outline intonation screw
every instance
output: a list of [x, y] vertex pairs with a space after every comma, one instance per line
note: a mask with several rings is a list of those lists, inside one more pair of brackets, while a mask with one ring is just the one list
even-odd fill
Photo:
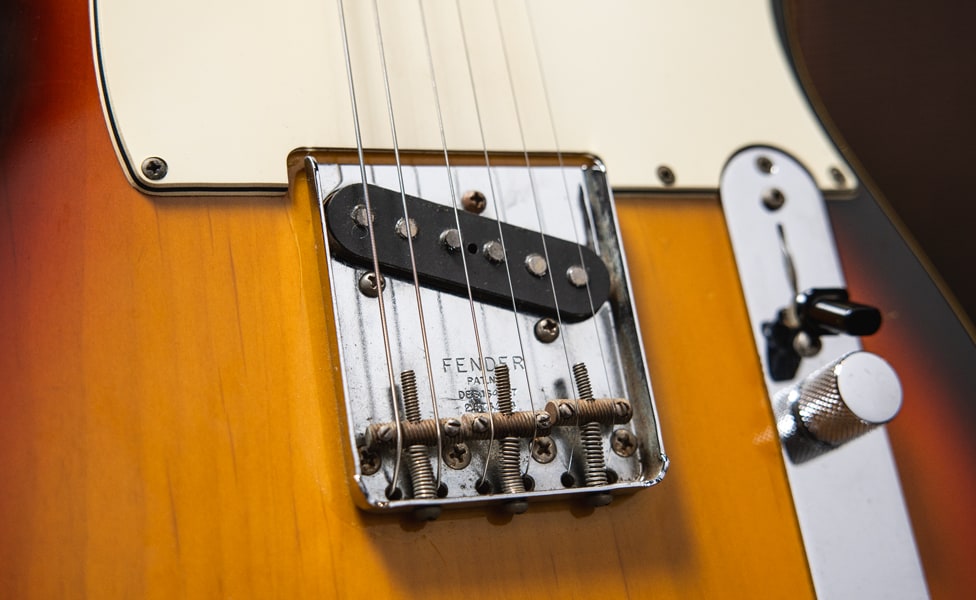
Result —
[[478, 214], [482, 213], [485, 209], [487, 204], [485, 195], [481, 192], [476, 190], [468, 190], [462, 196], [462, 206], [466, 211]]
[[[520, 470], [520, 441], [518, 437], [504, 437], [500, 442], [500, 450], [499, 467], [502, 491], [507, 494], [524, 494], [526, 490]], [[496, 384], [498, 407], [504, 418], [510, 417], [513, 412], [513, 407], [508, 365], [498, 365], [494, 372]], [[513, 514], [519, 514], [527, 510], [527, 502], [523, 499], [515, 499], [505, 503], [505, 510]]]
[[[608, 485], [608, 481], [603, 450], [601, 425], [592, 421], [581, 425], [581, 440], [583, 455], [584, 482], [587, 487], [595, 487]], [[594, 401], [587, 370], [584, 363], [576, 363], [572, 369], [579, 396], [581, 402], [586, 402]], [[612, 495], [604, 492], [589, 497], [588, 501], [593, 506], [602, 506], [608, 504], [612, 501]]]
[[[431, 499], [437, 497], [437, 487], [432, 467], [430, 463], [426, 446], [419, 444], [409, 445], [404, 451], [406, 462], [412, 485], [414, 498], [421, 499]], [[401, 392], [406, 419], [412, 423], [420, 423], [421, 417], [415, 374], [412, 370], [401, 371]], [[434, 520], [440, 513], [440, 507], [424, 507], [414, 510], [414, 516], [420, 520]]]

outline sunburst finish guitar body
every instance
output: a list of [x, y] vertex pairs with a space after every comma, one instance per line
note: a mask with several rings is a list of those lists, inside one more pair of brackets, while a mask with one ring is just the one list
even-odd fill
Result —
[[[489, 506], [461, 506], [425, 523], [408, 513], [361, 510], [362, 461], [347, 430], [343, 339], [333, 318], [334, 292], [318, 200], [304, 170], [305, 147], [333, 148], [356, 164], [346, 73], [296, 44], [281, 51], [292, 62], [269, 97], [306, 97], [314, 110], [322, 89], [339, 99], [308, 118], [308, 133], [294, 130], [291, 100], [268, 108], [267, 122], [249, 121], [247, 132], [231, 122], [264, 105], [243, 84], [217, 99], [211, 86], [248, 70], [248, 64], [210, 64], [223, 50], [197, 56], [199, 70], [176, 68], [186, 60], [157, 45], [156, 65], [139, 54], [167, 36], [159, 30], [132, 30], [154, 41], [141, 46], [120, 36], [129, 5], [105, 2], [84, 5], [46, 1], [5, 7], [4, 96], [0, 118], [0, 586], [0, 597], [61, 597], [572, 597], [810, 597], [821, 591], [809, 559], [720, 200], [718, 180], [725, 161], [743, 147], [760, 143], [786, 146], [810, 167], [819, 186], [852, 195], [858, 180], [808, 116], [778, 145], [773, 128], [744, 135], [742, 122], [716, 133], [715, 145], [699, 131], [680, 136], [663, 127], [662, 138], [682, 140], [671, 155], [665, 140], [642, 153], [635, 149], [681, 98], [665, 81], [655, 91], [679, 100], [648, 100], [656, 109], [635, 117], [637, 135], [620, 130], [613, 110], [598, 112], [596, 126], [566, 124], [575, 107], [558, 102], [533, 120], [562, 122], [557, 148], [547, 124], [528, 125], [524, 147], [511, 131], [486, 148], [501, 162], [570, 150], [600, 154], [612, 186], [619, 156], [616, 214], [657, 422], [671, 468], [652, 488], [614, 496], [610, 506], [591, 507], [571, 496], [530, 502], [525, 514], [512, 515]], [[939, 417], [926, 417], [919, 398], [961, 397], [972, 382], [946, 366], [935, 383], [899, 358], [912, 343], [910, 318], [895, 319], [873, 345], [899, 369], [907, 401], [901, 420], [924, 423], [923, 433], [897, 419], [889, 430], [902, 476], [924, 485], [905, 488], [931, 593], [949, 596], [970, 577], [964, 545], [949, 557], [938, 553], [949, 527], [974, 527], [959, 503], [925, 491], [939, 487], [941, 460], [973, 461], [968, 442], [929, 444]], [[886, 306], [890, 280], [873, 281], [875, 258], [861, 248], [863, 217], [884, 218], [866, 193], [832, 209], [850, 287], [865, 301]], [[409, 116], [411, 100], [403, 107], [401, 145], [441, 165], [433, 116]], [[357, 91], [363, 104], [366, 146], [385, 150], [382, 80], [366, 79]], [[505, 20], [522, 7], [503, 3], [501, 23], [553, 42], [543, 6], [530, 8], [529, 20]], [[215, 48], [249, 31], [255, 46], [268, 41], [244, 11], [225, 15], [230, 35], [213, 37]], [[356, 3], [349, 15], [358, 65], [374, 47], [355, 32], [369, 30], [371, 3]], [[390, 45], [420, 23], [394, 3], [381, 3]], [[480, 151], [476, 126], [449, 115], [446, 129], [461, 130], [449, 151]], [[491, 10], [463, 3], [471, 26], [496, 33]], [[431, 85], [424, 71], [390, 75], [403, 91]], [[922, 304], [937, 333], [952, 327], [946, 308]], [[427, 2], [430, 22], [457, 18], [455, 4]], [[451, 45], [433, 30], [446, 70], [458, 69]], [[284, 12], [299, 34], [270, 37], [306, 41], [302, 13]], [[181, 22], [188, 49], [209, 21]], [[972, 357], [970, 338], [957, 332], [950, 342]], [[169, 172], [161, 178], [143, 160], [164, 158]], [[192, 90], [172, 76], [213, 77]], [[795, 110], [785, 99], [772, 119], [788, 120]], [[553, 74], [552, 96], [566, 95], [565, 78]], [[925, 446], [936, 455], [924, 465], [912, 464]], [[318, 52], [333, 53], [338, 41], [329, 33]], [[942, 507], [957, 517], [952, 525], [931, 514]], [[327, 4], [323, 27], [335, 25], [335, 6]], [[564, 11], [556, 30], [581, 21]], [[920, 310], [913, 300], [894, 299], [906, 311]], [[681, 53], [668, 57], [668, 68], [680, 69]], [[148, 76], [126, 84], [130, 69]], [[674, 116], [672, 128], [697, 119]]]

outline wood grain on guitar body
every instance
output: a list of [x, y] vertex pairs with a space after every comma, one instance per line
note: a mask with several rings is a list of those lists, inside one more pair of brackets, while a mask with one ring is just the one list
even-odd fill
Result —
[[[823, 208], [823, 195], [864, 195], [855, 175], [813, 115], [782, 49], [770, 3], [534, 2], [293, 0], [277, 3], [91, 0], [90, 8], [47, 0], [13, 7], [8, 20], [32, 45], [2, 57], [13, 92], [0, 126], [0, 478], [0, 595], [7, 597], [698, 597], [925, 596], [927, 589], [884, 429], [800, 465], [783, 447], [773, 395], [859, 344], [802, 319], [850, 306]], [[779, 314], [789, 335], [823, 337], [822, 350], [798, 355], [787, 382], [773, 383], [762, 322]], [[783, 264], [787, 245], [803, 289], [814, 288], [805, 305]], [[742, 238], [771, 246], [760, 261], [745, 260]], [[835, 506], [831, 485], [846, 486], [841, 497], [857, 511]], [[769, 207], [773, 188], [782, 194], [783, 213]], [[738, 202], [759, 216], [732, 216]], [[767, 296], [751, 282], [771, 281]]]

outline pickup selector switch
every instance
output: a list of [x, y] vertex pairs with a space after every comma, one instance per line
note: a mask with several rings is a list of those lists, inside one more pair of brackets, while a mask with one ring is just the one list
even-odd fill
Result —
[[889, 421], [897, 414], [902, 402], [902, 392], [899, 380], [891, 366], [878, 356], [864, 351], [854, 351], [818, 370], [798, 383], [779, 392], [773, 401], [779, 432], [790, 459], [795, 463], [801, 463], [840, 446]]

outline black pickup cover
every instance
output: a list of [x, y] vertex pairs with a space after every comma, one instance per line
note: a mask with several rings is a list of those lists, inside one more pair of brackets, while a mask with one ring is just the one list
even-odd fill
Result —
[[[499, 241], [499, 223], [494, 219], [462, 211], [458, 212], [464, 248], [451, 252], [440, 240], [441, 232], [457, 228], [454, 208], [406, 195], [409, 214], [418, 229], [413, 242], [419, 281], [426, 286], [461, 296], [468, 295], [461, 252], [465, 252], [472, 295], [476, 300], [511, 309], [512, 301], [508, 278], [509, 271], [518, 311], [556, 318], [557, 312], [562, 321], [577, 322], [590, 318], [609, 296], [610, 286], [609, 272], [598, 255], [587, 247], [548, 235], [544, 235], [549, 262], [549, 275], [538, 277], [529, 272], [524, 264], [526, 256], [533, 253], [544, 255], [542, 237], [539, 232], [501, 223], [509, 269], [502, 263], [494, 263], [484, 258], [483, 247], [489, 241]], [[365, 206], [363, 185], [355, 184], [336, 191], [326, 203], [326, 221], [333, 253], [340, 260], [370, 270], [374, 267], [368, 230], [356, 224], [352, 216], [357, 206]], [[369, 184], [369, 197], [373, 214], [378, 260], [383, 274], [413, 280], [407, 239], [396, 233], [396, 224], [404, 215], [400, 192]], [[588, 286], [574, 287], [566, 275], [571, 267], [581, 265], [580, 254], [588, 277]], [[555, 284], [555, 300], [551, 286]]]

